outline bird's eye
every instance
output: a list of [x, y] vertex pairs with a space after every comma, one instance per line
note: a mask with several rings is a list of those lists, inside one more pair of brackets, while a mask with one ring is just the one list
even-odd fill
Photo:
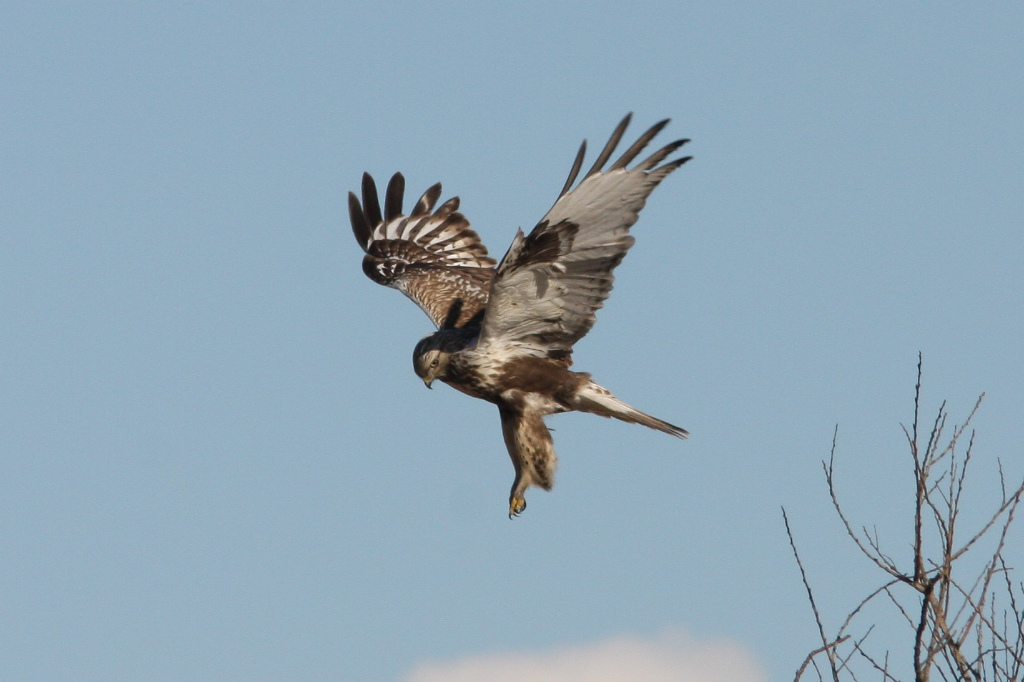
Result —
[[439, 363], [439, 359], [436, 358], [432, 361], [431, 366], [432, 368], [437, 367]]

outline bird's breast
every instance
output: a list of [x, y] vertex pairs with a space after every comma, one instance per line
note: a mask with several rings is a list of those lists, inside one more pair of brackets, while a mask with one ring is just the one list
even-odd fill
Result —
[[445, 381], [466, 394], [498, 404], [506, 404], [547, 414], [566, 411], [572, 403], [572, 398], [582, 380], [580, 375], [565, 368], [561, 363], [543, 358], [527, 357], [500, 359], [470, 351], [463, 351], [452, 356]]

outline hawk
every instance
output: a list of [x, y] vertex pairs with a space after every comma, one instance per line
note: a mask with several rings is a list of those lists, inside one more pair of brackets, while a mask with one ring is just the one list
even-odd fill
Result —
[[413, 368], [428, 388], [437, 379], [468, 395], [498, 406], [504, 440], [516, 472], [509, 499], [509, 517], [518, 516], [526, 507], [524, 492], [533, 485], [550, 491], [557, 463], [552, 438], [543, 419], [547, 414], [581, 411], [643, 425], [683, 439], [689, 432], [631, 407], [591, 379], [590, 374], [570, 370], [573, 345], [589, 332], [613, 285], [613, 272], [635, 240], [628, 232], [657, 184], [692, 157], [665, 160], [689, 140], [672, 141], [635, 165], [629, 166], [669, 121], [663, 120], [648, 130], [605, 170], [630, 121], [631, 113], [620, 122], [591, 168], [575, 186], [586, 152], [586, 141], [581, 145], [568, 177], [552, 208], [527, 236], [519, 229], [503, 259], [497, 265], [459, 208], [458, 196], [435, 207], [441, 194], [441, 183], [429, 187], [407, 215], [403, 213], [404, 177], [398, 172], [388, 182], [382, 211], [375, 182], [366, 172], [362, 179], [362, 201], [349, 192], [349, 212], [354, 235], [365, 253], [362, 271], [375, 282], [401, 291], [423, 309], [438, 329], [418, 342], [413, 353]]

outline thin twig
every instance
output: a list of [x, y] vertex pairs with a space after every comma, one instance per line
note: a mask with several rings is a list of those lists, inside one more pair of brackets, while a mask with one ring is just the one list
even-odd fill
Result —
[[849, 639], [849, 635], [843, 637], [816, 649], [809, 653], [797, 671], [793, 682], [799, 682], [808, 665], [810, 665], [813, 659], [819, 654], [835, 648]]
[[[838, 671], [835, 664], [834, 649], [834, 643], [829, 642], [810, 586], [791, 531], [786, 511], [782, 507], [782, 514], [787, 535], [805, 587], [822, 643], [822, 651], [827, 653], [834, 682], [839, 682]], [[806, 667], [802, 665], [801, 670]]]

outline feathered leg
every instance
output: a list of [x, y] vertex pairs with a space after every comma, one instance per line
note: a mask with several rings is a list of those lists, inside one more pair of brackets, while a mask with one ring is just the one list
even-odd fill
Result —
[[525, 490], [531, 485], [550, 490], [553, 484], [557, 461], [551, 436], [540, 414], [530, 410], [521, 410], [499, 405], [504, 440], [515, 469], [515, 479], [510, 493], [509, 506], [509, 517], [517, 516], [526, 509]]

